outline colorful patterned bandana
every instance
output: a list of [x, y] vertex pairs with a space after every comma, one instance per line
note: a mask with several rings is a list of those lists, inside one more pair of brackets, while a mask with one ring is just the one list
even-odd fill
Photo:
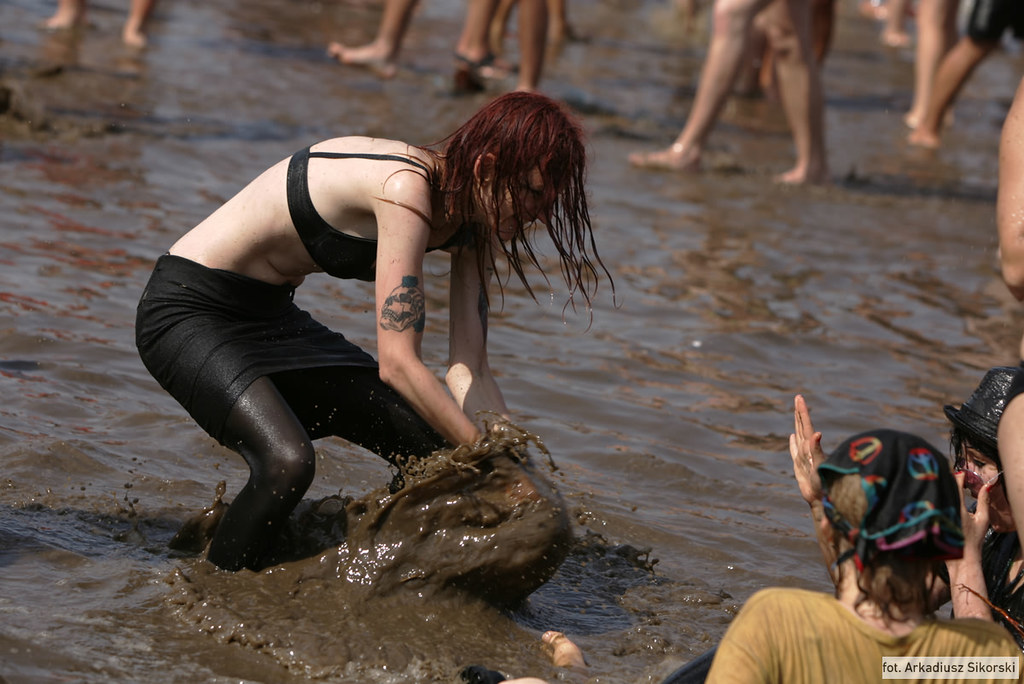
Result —
[[962, 557], [964, 541], [959, 513], [960, 503], [959, 494], [946, 458], [924, 440], [911, 434], [891, 430], [879, 429], [855, 435], [841, 444], [818, 468], [819, 473], [859, 474], [868, 504], [866, 514], [861, 521], [848, 521], [837, 511], [829, 498], [826, 485], [824, 500], [825, 511], [832, 525], [844, 533], [854, 546], [852, 553], [859, 569], [870, 562], [878, 552], [892, 551], [907, 559], [924, 560], [943, 560]]

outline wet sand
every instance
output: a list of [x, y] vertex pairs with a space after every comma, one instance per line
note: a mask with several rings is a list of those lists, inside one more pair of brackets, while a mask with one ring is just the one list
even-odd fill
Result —
[[[841, 0], [835, 38], [824, 72], [832, 188], [783, 188], [770, 181], [792, 163], [791, 143], [777, 102], [734, 98], [712, 136], [707, 173], [689, 176], [636, 171], [626, 164], [627, 153], [667, 145], [686, 119], [706, 42], [706, 24], [684, 36], [667, 2], [570, 3], [571, 20], [585, 38], [550, 55], [541, 88], [580, 112], [591, 136], [591, 215], [617, 290], [601, 289], [592, 315], [563, 313], [564, 291], [535, 277], [539, 303], [511, 283], [491, 326], [490, 355], [516, 422], [542, 439], [558, 470], [543, 472], [563, 498], [575, 540], [558, 572], [517, 609], [502, 609], [470, 592], [403, 592], [352, 601], [313, 555], [266, 573], [221, 574], [168, 544], [183, 523], [212, 503], [219, 481], [231, 499], [247, 475], [240, 458], [211, 441], [146, 373], [133, 348], [134, 308], [153, 262], [174, 240], [269, 165], [316, 139], [345, 134], [378, 135], [425, 143], [441, 138], [497, 91], [462, 98], [451, 95], [452, 56], [463, 5], [453, 0], [423, 3], [392, 81], [330, 62], [323, 53], [328, 40], [368, 40], [380, 15], [374, 6], [343, 3], [158, 3], [143, 53], [120, 46], [125, 3], [94, 4], [86, 30], [71, 34], [37, 30], [52, 8], [25, 0], [0, 0], [0, 80], [11, 95], [0, 119], [0, 462], [0, 677], [9, 682], [79, 681], [446, 682], [470, 662], [516, 674], [558, 675], [540, 651], [540, 633], [554, 627], [575, 638], [601, 681], [653, 682], [714, 644], [746, 597], [766, 585], [829, 588], [786, 453], [793, 393], [805, 394], [828, 449], [851, 432], [882, 425], [918, 432], [941, 448], [947, 436], [941, 405], [964, 400], [988, 366], [1017, 363], [1024, 317], [997, 277], [995, 219], [998, 132], [1024, 63], [1016, 45], [984, 62], [962, 93], [942, 150], [909, 149], [901, 118], [910, 101], [913, 51], [882, 48], [874, 25]], [[317, 478], [306, 499], [367, 498], [391, 479], [383, 460], [338, 440], [320, 441]], [[300, 306], [372, 350], [369, 285], [310, 277], [297, 296]], [[445, 292], [434, 289], [423, 352], [440, 373], [447, 353]], [[442, 276], [447, 264], [434, 259], [429, 272]]]

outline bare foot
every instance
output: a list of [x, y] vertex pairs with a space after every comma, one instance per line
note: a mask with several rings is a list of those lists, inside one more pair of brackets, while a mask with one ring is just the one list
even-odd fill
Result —
[[694, 172], [700, 170], [700, 152], [693, 148], [687, 148], [678, 142], [665, 149], [649, 153], [634, 153], [628, 156], [630, 164], [636, 167], [657, 170], [664, 170]]
[[122, 39], [125, 44], [130, 47], [140, 49], [146, 47], [147, 43], [147, 38], [142, 31], [125, 28], [122, 35]]
[[888, 47], [899, 48], [908, 47], [911, 43], [911, 38], [908, 33], [901, 31], [889, 31], [887, 30], [882, 32], [881, 37], [882, 44]]
[[774, 177], [774, 181], [779, 184], [786, 185], [829, 185], [831, 182], [827, 169], [822, 169], [812, 172], [807, 168], [803, 168], [798, 165], [789, 171], [779, 174]]
[[563, 633], [555, 631], [547, 631], [542, 636], [542, 641], [551, 652], [552, 663], [558, 667], [585, 667], [586, 663], [582, 652], [577, 645], [567, 638]]
[[557, 45], [572, 42], [586, 42], [585, 36], [571, 24], [564, 20], [551, 19], [549, 23], [548, 39], [552, 44]]
[[46, 30], [62, 30], [74, 28], [82, 24], [84, 13], [71, 11], [59, 11], [39, 25]]
[[387, 50], [373, 43], [358, 47], [348, 47], [338, 42], [330, 42], [327, 48], [327, 55], [342, 64], [366, 67], [382, 79], [389, 79], [394, 77], [397, 71], [397, 67], [393, 58]]
[[919, 125], [908, 134], [907, 142], [912, 145], [929, 149], [938, 149], [940, 146], [940, 135]]
[[859, 4], [860, 13], [867, 18], [883, 21], [887, 18], [887, 9], [884, 4], [870, 0], [862, 0]]
[[919, 125], [921, 118], [921, 113], [913, 110], [906, 112], [903, 118], [903, 121], [907, 128], [913, 130]]

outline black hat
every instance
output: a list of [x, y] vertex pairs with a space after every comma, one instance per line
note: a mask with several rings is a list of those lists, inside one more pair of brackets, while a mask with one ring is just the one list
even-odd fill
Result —
[[973, 445], [998, 452], [997, 433], [1000, 418], [1010, 397], [1009, 392], [1010, 386], [1017, 377], [1024, 376], [1024, 368], [1019, 367], [998, 367], [990, 369], [969, 399], [958, 409], [951, 405], [946, 405], [943, 410], [948, 419], [953, 425], [961, 430]]

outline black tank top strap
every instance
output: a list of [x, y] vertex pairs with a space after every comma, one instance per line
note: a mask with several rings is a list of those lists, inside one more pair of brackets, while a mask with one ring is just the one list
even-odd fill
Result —
[[430, 169], [422, 163], [415, 159], [398, 155], [386, 154], [356, 153], [314, 152], [308, 152], [307, 157], [313, 157], [335, 159], [361, 159], [403, 162], [417, 167], [423, 170], [429, 176], [431, 173]]
[[286, 185], [287, 193], [287, 203], [291, 219], [302, 241], [308, 246], [315, 245], [324, 231], [332, 231], [333, 227], [322, 218], [316, 210], [311, 199], [308, 186], [308, 160], [310, 156], [310, 146], [292, 155], [289, 162]]
[[289, 214], [297, 234], [313, 260], [325, 273], [340, 278], [351, 278], [368, 281], [374, 280], [376, 259], [377, 243], [375, 239], [348, 235], [334, 228], [317, 212], [309, 193], [308, 174], [309, 157], [315, 157], [339, 159], [354, 158], [404, 162], [419, 168], [429, 175], [429, 169], [419, 161], [396, 155], [346, 153], [312, 152], [309, 146], [293, 154], [288, 163], [286, 183], [286, 192]]

